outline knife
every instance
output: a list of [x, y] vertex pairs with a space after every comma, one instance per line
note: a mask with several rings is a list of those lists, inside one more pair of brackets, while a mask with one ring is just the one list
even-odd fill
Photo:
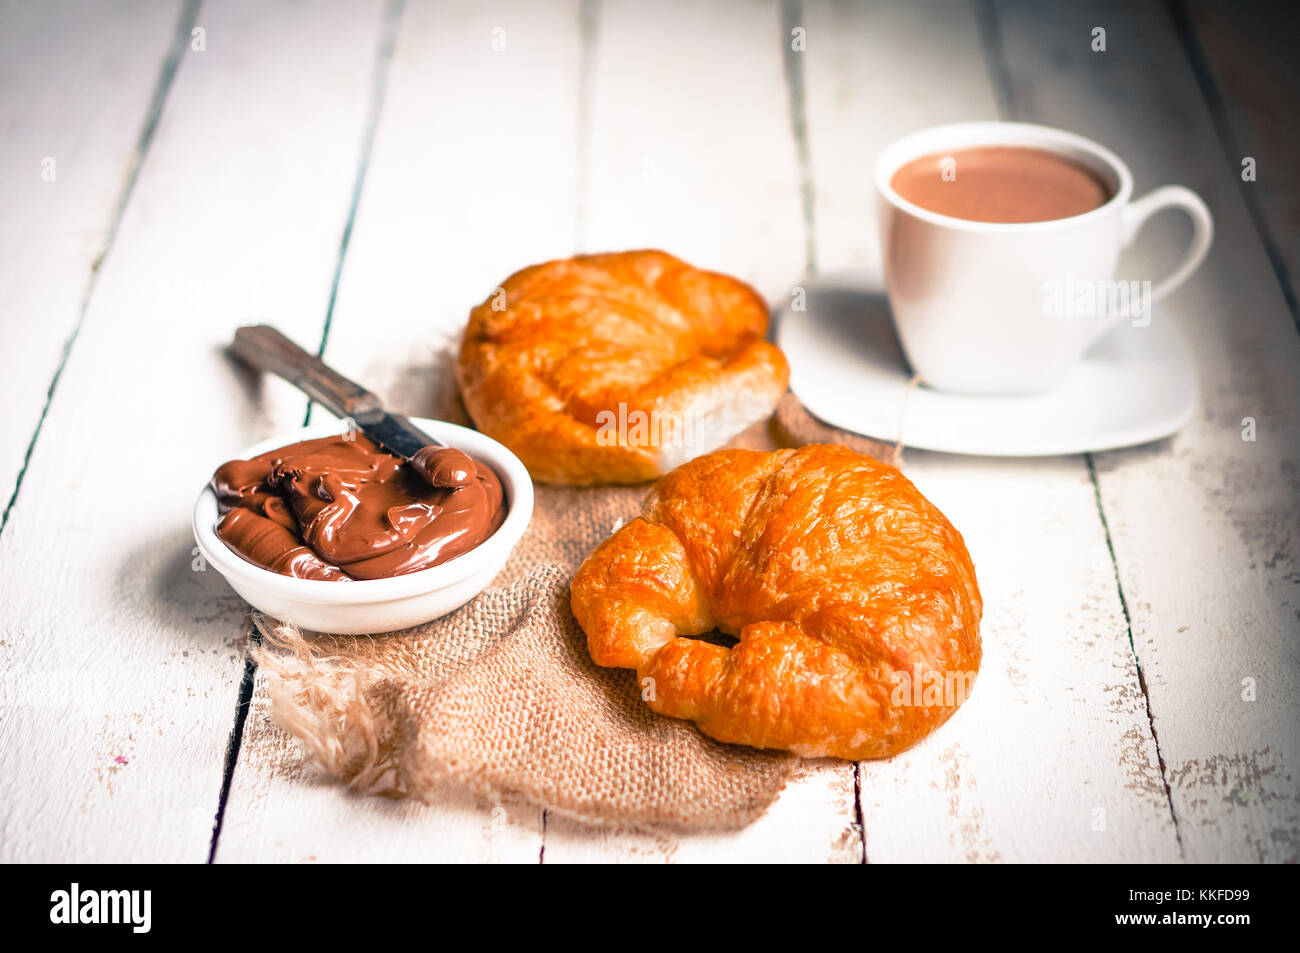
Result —
[[441, 487], [457, 487], [472, 481], [477, 473], [469, 457], [430, 436], [412, 423], [406, 415], [386, 412], [379, 397], [330, 368], [318, 357], [304, 350], [274, 327], [262, 324], [238, 327], [230, 351], [253, 368], [272, 373], [292, 383], [338, 417], [352, 420], [361, 432], [388, 451], [412, 464], [413, 468], [432, 484]]

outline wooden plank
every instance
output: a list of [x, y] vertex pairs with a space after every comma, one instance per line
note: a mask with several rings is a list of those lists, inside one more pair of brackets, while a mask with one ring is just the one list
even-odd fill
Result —
[[[1185, 856], [1188, 861], [1295, 861], [1300, 850], [1300, 736], [1293, 706], [1300, 684], [1295, 638], [1300, 616], [1297, 477], [1300, 468], [1300, 339], [1240, 194], [1239, 168], [1227, 162], [1183, 51], [1162, 6], [1108, 3], [1089, 9], [1000, 2], [996, 5], [1014, 96], [1028, 118], [1039, 117], [1110, 143], [1131, 162], [1139, 191], [1176, 181], [1198, 190], [1215, 213], [1216, 247], [1197, 275], [1154, 316], [1180, 322], [1196, 360], [1202, 395], [1200, 414], [1175, 438], [1152, 446], [1098, 455], [1097, 476]], [[1187, 226], [1172, 216], [1145, 231], [1126, 267], [1134, 274], [1160, 274], [1186, 240]], [[1097, 24], [1107, 28], [1108, 50], [1093, 54], [1088, 39]], [[1245, 418], [1255, 420], [1255, 441], [1243, 440]]]
[[[601, 5], [594, 67], [585, 247], [604, 250], [660, 245], [697, 265], [729, 271], [753, 283], [772, 300], [784, 295], [803, 272], [805, 257], [799, 171], [792, 133], [783, 52], [788, 40], [776, 2], [642, 4], [616, 1]], [[853, 766], [836, 762], [808, 764], [761, 820], [741, 832], [701, 836], [592, 830], [561, 818], [548, 818], [545, 862], [624, 861], [859, 861], [861, 854], [860, 834], [855, 825]]]
[[78, 324], [97, 260], [105, 248], [176, 29], [181, 0], [160, 3], [132, 0], [115, 6], [89, 2], [9, 3], [0, 4], [0, 121], [4, 128], [5, 147], [0, 155], [0, 294], [5, 302], [6, 350], [23, 359], [10, 361], [0, 383], [0, 508], [8, 505], [67, 341]]
[[962, 532], [975, 561], [985, 603], [983, 664], [973, 696], [949, 723], [915, 749], [894, 760], [864, 765], [862, 785], [868, 856], [874, 861], [1161, 862], [1178, 860], [1178, 847], [1107, 549], [1087, 472], [1076, 457], [1035, 460], [965, 460], [909, 451], [904, 469]]
[[[325, 357], [334, 366], [377, 390], [392, 405], [412, 413], [455, 416], [454, 349], [469, 311], [515, 268], [567, 254], [573, 250], [580, 34], [578, 4], [540, 5], [459, 2], [437, 6], [411, 5], [404, 12], [363, 194], [339, 289]], [[218, 859], [223, 861], [312, 859], [341, 860], [538, 861], [542, 843], [542, 811], [515, 801], [496, 805], [448, 786], [432, 807], [349, 797], [336, 786], [310, 786], [283, 769], [285, 736], [268, 726], [259, 688], [231, 794]]]
[[304, 760], [300, 743], [270, 721], [265, 679], [258, 675], [215, 857], [217, 863], [406, 863], [457, 862], [466, 863], [537, 862], [540, 852], [541, 811], [517, 798], [507, 797], [493, 803], [451, 783], [435, 793], [433, 806], [406, 799], [354, 795], [335, 782], [322, 779], [317, 768]]
[[859, 863], [862, 857], [861, 832], [853, 817], [854, 779], [850, 765], [830, 759], [802, 762], [787, 787], [764, 815], [742, 831], [683, 835], [669, 831], [646, 831], [596, 828], [549, 816], [546, 830], [544, 863]]
[[749, 281], [770, 299], [783, 295], [804, 270], [803, 231], [798, 172], [790, 124], [783, 55], [785, 46], [780, 9], [775, 0], [741, 0], [704, 4], [681, 2], [649, 4], [621, 0], [601, 4], [594, 70], [585, 246], [602, 251], [659, 246], [698, 266], [722, 270]]
[[[1300, 188], [1293, 171], [1300, 166], [1300, 132], [1293, 118], [1300, 98], [1300, 73], [1294, 67], [1296, 37], [1300, 35], [1300, 5], [1257, 2], [1239, 3], [1229, 6], [1198, 0], [1173, 7], [1191, 67], [1202, 87], [1229, 164], [1238, 177], [1241, 196], [1258, 228], [1292, 314], [1299, 323], [1296, 286], [1300, 279]], [[1249, 180], [1245, 165], [1251, 159]]]
[[[986, 606], [982, 630], [985, 654], [976, 690], [954, 719], [918, 747], [890, 761], [864, 763], [861, 768], [861, 804], [870, 861], [1144, 861], [1177, 859], [1177, 846], [1103, 531], [1084, 459], [999, 460], [907, 451], [902, 469], [961, 529], [975, 562]], [[881, 272], [870, 177], [876, 153], [897, 137], [932, 124], [997, 117], [997, 105], [970, 5], [943, 0], [922, 3], [808, 6], [808, 122], [816, 197], [817, 257], [828, 270], [849, 267]]]
[[872, 175], [876, 154], [895, 139], [928, 126], [954, 122], [998, 118], [975, 22], [967, 3], [956, 0], [923, 0], [907, 4], [836, 2], [807, 5], [808, 51], [806, 55], [807, 110], [816, 202], [817, 252], [821, 272], [863, 268], [879, 271], [881, 258], [875, 222]]
[[207, 51], [187, 50], [52, 405], [0, 548], [6, 716], [0, 724], [0, 804], [4, 804], [2, 857], [6, 861], [203, 861], [207, 856], [244, 655], [246, 608], [214, 571], [194, 572], [190, 520], [194, 500], [215, 465], [260, 438], [300, 422], [305, 402], [286, 385], [256, 386], [220, 352], [236, 326], [252, 317], [267, 318], [304, 340], [319, 334], [351, 189], [380, 10], [378, 3], [338, 3], [306, 19], [294, 2], [216, 3], [199, 14]]

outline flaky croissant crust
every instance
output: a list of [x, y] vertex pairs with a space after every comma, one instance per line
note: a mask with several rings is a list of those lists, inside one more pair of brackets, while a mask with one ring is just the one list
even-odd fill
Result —
[[[532, 266], [515, 273], [470, 313], [456, 370], [465, 404], [477, 427], [515, 451], [538, 481], [573, 484], [632, 483], [653, 479], [698, 452], [714, 449], [751, 423], [770, 414], [788, 385], [788, 366], [781, 352], [763, 339], [769, 319], [766, 304], [752, 288], [737, 279], [693, 267], [664, 252], [651, 250], [580, 256]], [[653, 428], [645, 441], [610, 443], [599, 438], [601, 422], [621, 413], [659, 420], [698, 423], [702, 446], [694, 452], [665, 453]]]
[[[707, 734], [721, 741], [852, 760], [890, 756], [914, 744], [950, 717], [969, 691], [981, 658], [979, 627], [982, 609], [974, 568], [961, 536], [941, 513], [895, 468], [840, 446], [815, 445], [772, 453], [729, 449], [698, 458], [664, 477], [646, 500], [641, 516], [619, 529], [587, 558], [572, 582], [572, 610], [587, 636], [590, 655], [601, 666], [635, 668], [651, 708], [666, 715], [693, 720]], [[716, 629], [740, 639], [731, 649], [694, 637]]]

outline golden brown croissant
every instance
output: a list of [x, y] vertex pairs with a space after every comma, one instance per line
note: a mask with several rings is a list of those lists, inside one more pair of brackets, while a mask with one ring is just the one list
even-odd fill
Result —
[[788, 385], [788, 366], [781, 352], [763, 339], [768, 320], [767, 306], [754, 290], [737, 279], [696, 269], [659, 250], [579, 256], [527, 268], [509, 277], [502, 287], [472, 311], [461, 346], [457, 374], [465, 404], [477, 427], [515, 451], [537, 480], [568, 484], [635, 483], [655, 478], [683, 462], [719, 446], [772, 411]]
[[[914, 744], [950, 717], [971, 687], [982, 655], [978, 627], [982, 609], [974, 568], [961, 536], [897, 469], [839, 446], [814, 445], [771, 453], [742, 450], [718, 451], [685, 464], [661, 480], [646, 500], [641, 516], [621, 528], [587, 558], [572, 582], [572, 610], [587, 635], [591, 656], [598, 665], [636, 669], [649, 705], [659, 713], [694, 720], [704, 733], [722, 741], [792, 751], [800, 755], [858, 759], [890, 756]], [[731, 649], [694, 637], [716, 629], [740, 639]]]

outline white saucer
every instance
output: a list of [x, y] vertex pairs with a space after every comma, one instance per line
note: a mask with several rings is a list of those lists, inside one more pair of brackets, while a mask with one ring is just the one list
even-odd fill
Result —
[[806, 283], [806, 311], [793, 311], [789, 303], [779, 312], [776, 341], [791, 363], [791, 389], [811, 413], [827, 423], [869, 437], [894, 442], [902, 438], [906, 446], [954, 453], [1005, 456], [1035, 456], [1077, 453], [1139, 444], [1171, 435], [1190, 419], [1196, 406], [1196, 380], [1190, 353], [1174, 320], [1158, 309], [1148, 327], [1138, 328], [1123, 322], [1094, 346], [1057, 389], [1039, 396], [976, 396], [945, 393], [921, 385], [908, 389], [912, 373], [901, 351], [879, 278], [862, 271], [821, 276]]

